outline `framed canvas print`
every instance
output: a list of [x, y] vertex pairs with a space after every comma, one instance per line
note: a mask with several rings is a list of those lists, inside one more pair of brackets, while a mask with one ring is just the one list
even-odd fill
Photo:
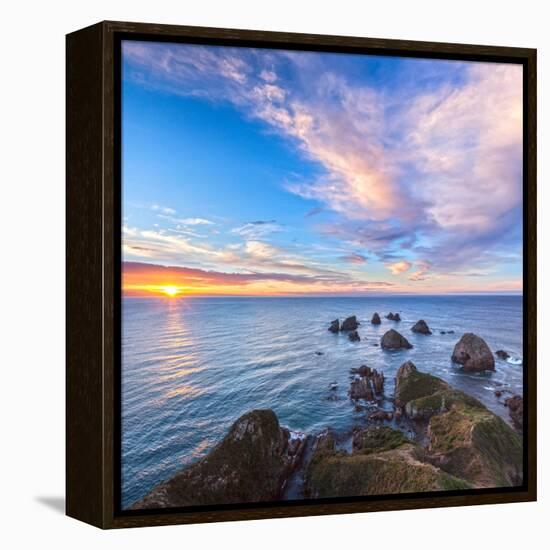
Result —
[[527, 49], [109, 22], [103, 22], [67, 36], [67, 515], [104, 528], [526, 501], [536, 499], [536, 51]]

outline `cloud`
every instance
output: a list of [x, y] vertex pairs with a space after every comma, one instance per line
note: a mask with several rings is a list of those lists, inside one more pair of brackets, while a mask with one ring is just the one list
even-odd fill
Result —
[[393, 275], [398, 275], [403, 273], [409, 270], [412, 266], [410, 262], [405, 260], [401, 260], [401, 261], [386, 264], [386, 267], [390, 270]]
[[275, 220], [263, 221], [259, 220], [257, 221], [249, 222], [232, 229], [231, 233], [250, 239], [259, 239], [274, 233], [278, 233], [283, 230], [281, 226], [277, 224]]
[[173, 209], [168, 207], [161, 206], [157, 204], [152, 204], [151, 209], [155, 211], [159, 211], [163, 214], [171, 216], [176, 214], [176, 210]]
[[357, 283], [353, 283], [337, 288], [329, 281], [303, 274], [292, 274], [273, 272], [249, 272], [245, 273], [225, 272], [178, 266], [169, 266], [138, 262], [123, 262], [122, 268], [123, 288], [125, 294], [130, 296], [151, 295], [159, 294], [166, 285], [175, 286], [184, 294], [245, 294], [249, 293], [266, 294], [299, 294], [315, 292], [321, 293], [348, 292], [369, 292], [373, 290], [390, 288], [393, 284], [382, 281], [376, 281]]
[[174, 220], [183, 225], [212, 225], [215, 223], [211, 221], [203, 218], [194, 217], [196, 218], [179, 218]]
[[[353, 78], [353, 71], [343, 71], [347, 56], [310, 53], [133, 42], [124, 42], [125, 78], [171, 93], [230, 104], [251, 119], [262, 122], [265, 128], [292, 142], [303, 157], [320, 168], [318, 177], [286, 184], [287, 191], [318, 203], [305, 216], [314, 216], [322, 210], [333, 211], [339, 219], [331, 225], [318, 226], [322, 233], [369, 251], [384, 262], [395, 266], [406, 249], [409, 263], [427, 262], [431, 274], [485, 267], [499, 261], [511, 261], [509, 250], [522, 251], [522, 69], [521, 65], [447, 61], [403, 60], [401, 78], [387, 86]], [[232, 230], [233, 234], [255, 241], [281, 229], [271, 222], [261, 225], [250, 222]], [[425, 279], [426, 269], [419, 268], [410, 278]]]
[[366, 257], [360, 254], [354, 253], [347, 255], [341, 257], [340, 259], [345, 262], [355, 264], [363, 264], [367, 262], [367, 261]]
[[310, 217], [315, 216], [323, 212], [324, 209], [321, 207], [314, 207], [305, 214], [305, 217]]

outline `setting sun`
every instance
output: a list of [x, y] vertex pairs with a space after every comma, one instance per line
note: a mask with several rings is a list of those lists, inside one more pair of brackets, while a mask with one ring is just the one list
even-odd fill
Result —
[[161, 289], [162, 292], [168, 296], [173, 297], [177, 295], [179, 291], [178, 287], [174, 286], [163, 286]]

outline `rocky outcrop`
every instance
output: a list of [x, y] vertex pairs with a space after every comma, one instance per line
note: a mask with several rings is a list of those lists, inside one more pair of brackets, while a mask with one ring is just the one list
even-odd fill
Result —
[[330, 332], [334, 333], [338, 333], [340, 330], [340, 324], [338, 319], [336, 319], [332, 321], [328, 329]]
[[487, 370], [495, 370], [495, 363], [493, 355], [486, 342], [480, 337], [472, 333], [465, 333], [455, 346], [452, 356], [452, 361], [462, 365], [465, 371], [472, 372], [479, 372]]
[[510, 356], [509, 353], [503, 350], [497, 350], [495, 353], [495, 354], [498, 358], [502, 360], [506, 360], [511, 357]]
[[297, 466], [303, 454], [305, 436], [281, 427], [274, 412], [270, 410], [255, 410], [242, 416], [233, 424], [225, 438], [205, 457], [153, 488], [151, 492], [133, 506], [135, 509], [176, 507], [183, 506], [268, 501], [275, 500], [281, 497], [283, 487], [289, 476]]
[[314, 451], [306, 473], [306, 494], [313, 498], [373, 495], [470, 488], [469, 484], [422, 460], [422, 451], [418, 446], [412, 443], [400, 432], [387, 427], [372, 427], [354, 432], [352, 454], [336, 450], [334, 436], [329, 432], [320, 437], [316, 442]]
[[401, 322], [400, 314], [398, 313], [393, 314], [395, 313], [390, 312], [387, 316], [386, 314], [386, 319], [399, 322], [400, 320]]
[[449, 473], [462, 477], [477, 487], [495, 487], [520, 485], [522, 481], [523, 457], [521, 438], [507, 423], [486, 408], [479, 402], [460, 392], [455, 392], [455, 399], [451, 404], [447, 403], [448, 411], [432, 416], [429, 422], [427, 431], [429, 440], [428, 452], [433, 462]]
[[427, 451], [429, 460], [448, 473], [466, 480], [476, 487], [514, 486], [521, 483], [522, 471], [522, 443], [518, 435], [500, 418], [475, 399], [451, 387], [441, 379], [428, 374], [419, 372], [410, 361], [401, 366], [397, 374], [395, 402], [408, 417], [425, 423], [428, 440]]
[[350, 316], [343, 321], [340, 328], [341, 331], [351, 331], [356, 330], [359, 326], [356, 316]]
[[371, 421], [379, 422], [392, 420], [394, 416], [393, 412], [380, 409], [378, 409], [369, 415], [368, 419]]
[[372, 317], [371, 322], [374, 325], [379, 325], [381, 324], [381, 320], [379, 314], [376, 312], [375, 312]]
[[510, 416], [515, 429], [520, 433], [523, 433], [523, 398], [518, 395], [514, 395], [504, 401], [505, 406], [507, 406], [509, 410]]
[[356, 329], [352, 331], [350, 331], [348, 335], [349, 340], [353, 342], [357, 342], [361, 340], [361, 339]]
[[434, 404], [427, 402], [426, 398], [431, 396], [439, 392], [450, 389], [450, 386], [442, 380], [429, 374], [418, 371], [416, 367], [412, 361], [407, 361], [401, 365], [396, 375], [395, 392], [394, 398], [396, 406], [401, 408], [406, 415], [411, 418], [426, 418], [441, 410], [441, 403]]
[[405, 337], [404, 337], [398, 332], [393, 329], [391, 329], [384, 334], [381, 340], [381, 344], [382, 348], [390, 350], [405, 349], [409, 349], [413, 347], [408, 341]]
[[432, 333], [427, 324], [424, 320], [420, 320], [411, 328], [412, 332], [418, 333], [420, 334], [431, 335]]
[[356, 372], [356, 377], [352, 381], [349, 393], [351, 399], [364, 399], [368, 401], [372, 401], [381, 396], [383, 392], [384, 382], [384, 374], [363, 364]]

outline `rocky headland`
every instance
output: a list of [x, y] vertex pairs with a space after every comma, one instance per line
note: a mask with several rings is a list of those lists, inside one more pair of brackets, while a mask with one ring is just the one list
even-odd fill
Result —
[[[320, 434], [306, 434], [292, 431], [281, 425], [273, 410], [255, 410], [245, 414], [235, 421], [224, 438], [207, 455], [156, 486], [143, 498], [132, 506], [136, 509], [176, 507], [199, 505], [274, 501], [289, 498], [314, 498], [388, 494], [514, 486], [522, 483], [523, 457], [521, 433], [523, 428], [523, 398], [517, 394], [505, 400], [512, 426], [471, 396], [437, 377], [424, 372], [409, 360], [402, 363], [395, 376], [393, 394], [386, 395], [387, 381], [383, 371], [366, 365], [350, 368], [349, 398], [357, 411], [365, 411], [364, 421], [349, 434], [339, 434], [328, 427]], [[466, 372], [492, 371], [496, 367], [493, 355], [483, 338], [466, 332], [455, 345], [451, 359]], [[412, 345], [398, 332], [392, 329], [381, 336], [381, 352], [412, 349]], [[342, 321], [334, 320], [327, 329], [334, 333], [345, 332], [350, 340], [360, 342], [356, 315]], [[433, 334], [426, 322], [420, 319], [411, 330], [416, 333]], [[338, 383], [330, 384], [329, 392], [335, 395]], [[371, 322], [381, 321], [376, 313]], [[292, 495], [288, 492], [291, 485], [294, 489]]]

